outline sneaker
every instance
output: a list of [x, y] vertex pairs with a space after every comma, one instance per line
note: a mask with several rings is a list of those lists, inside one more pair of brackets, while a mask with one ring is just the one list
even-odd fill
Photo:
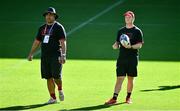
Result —
[[50, 98], [48, 102], [45, 104], [52, 104], [57, 103], [57, 100], [52, 98]]
[[112, 105], [116, 103], [117, 101], [114, 99], [112, 98], [106, 102], [105, 101], [105, 105]]
[[126, 98], [126, 102], [127, 104], [131, 104], [132, 103], [132, 99], [130, 98]]
[[62, 90], [60, 90], [59, 93], [59, 97], [60, 101], [64, 101], [64, 94]]

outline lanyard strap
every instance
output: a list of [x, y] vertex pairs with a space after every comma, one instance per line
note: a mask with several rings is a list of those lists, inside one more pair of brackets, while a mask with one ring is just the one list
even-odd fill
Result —
[[[56, 23], [55, 21], [48, 32], [48, 34], [49, 36], [51, 32], [53, 27], [54, 27], [55, 22]], [[47, 28], [47, 23], [44, 31], [44, 34], [46, 34]]]

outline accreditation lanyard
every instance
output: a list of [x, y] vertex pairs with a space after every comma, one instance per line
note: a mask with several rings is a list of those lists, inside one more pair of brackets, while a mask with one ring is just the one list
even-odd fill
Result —
[[47, 28], [47, 24], [44, 31], [45, 36], [44, 37], [43, 43], [49, 43], [49, 40], [52, 29], [54, 26], [54, 24], [57, 22], [54, 22], [54, 23], [51, 27], [47, 34], [46, 35]]
[[53, 27], [55, 26], [53, 25], [57, 22], [54, 22], [47, 34], [46, 34], [47, 28], [47, 24], [44, 31], [44, 33], [45, 35], [50, 35]]

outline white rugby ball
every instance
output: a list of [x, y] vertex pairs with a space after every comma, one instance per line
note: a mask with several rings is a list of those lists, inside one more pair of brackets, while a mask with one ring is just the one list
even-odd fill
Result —
[[122, 45], [130, 45], [130, 40], [128, 36], [129, 35], [123, 34], [120, 36], [120, 41]]

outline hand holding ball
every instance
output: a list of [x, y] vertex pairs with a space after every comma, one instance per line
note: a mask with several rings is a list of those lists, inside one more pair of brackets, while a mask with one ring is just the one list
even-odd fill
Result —
[[123, 46], [126, 48], [131, 48], [130, 40], [128, 36], [129, 35], [123, 34], [120, 36], [120, 42], [122, 45]]

